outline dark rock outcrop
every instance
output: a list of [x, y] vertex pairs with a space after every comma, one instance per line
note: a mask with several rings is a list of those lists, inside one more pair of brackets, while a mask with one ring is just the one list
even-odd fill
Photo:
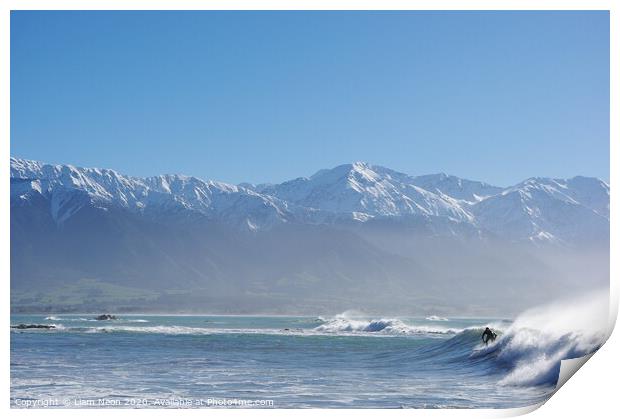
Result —
[[103, 321], [108, 320], [117, 320], [117, 318], [115, 315], [107, 314], [103, 314], [96, 317], [95, 316], [95, 320]]
[[15, 325], [11, 326], [11, 328], [18, 329], [53, 329], [57, 327], [54, 325], [34, 324], [18, 324], [20, 325]]

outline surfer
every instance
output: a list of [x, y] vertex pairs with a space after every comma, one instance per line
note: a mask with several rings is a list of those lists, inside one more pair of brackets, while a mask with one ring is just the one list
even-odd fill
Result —
[[481, 337], [483, 342], [487, 345], [488, 345], [489, 341], [493, 343], [497, 336], [489, 327], [486, 327]]

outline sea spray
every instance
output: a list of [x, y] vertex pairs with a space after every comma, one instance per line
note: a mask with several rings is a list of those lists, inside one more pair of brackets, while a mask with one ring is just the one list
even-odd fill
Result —
[[321, 318], [323, 323], [315, 328], [314, 331], [319, 332], [334, 333], [345, 332], [395, 334], [455, 334], [460, 332], [464, 329], [422, 325], [416, 325], [407, 323], [403, 320], [395, 318], [383, 318], [377, 319], [359, 318], [362, 316], [354, 316], [348, 311], [337, 315], [330, 319]]
[[580, 357], [595, 352], [604, 342], [609, 335], [608, 325], [609, 303], [607, 292], [596, 292], [577, 298], [557, 302], [529, 310], [517, 317], [513, 323], [495, 344], [498, 348], [496, 361], [500, 364], [508, 365], [510, 369], [507, 375], [498, 382], [502, 385], [511, 385], [526, 386], [550, 384], [555, 385], [559, 372], [561, 360]]

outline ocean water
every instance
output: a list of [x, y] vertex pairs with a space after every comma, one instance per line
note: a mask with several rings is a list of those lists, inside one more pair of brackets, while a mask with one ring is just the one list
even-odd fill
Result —
[[[197, 316], [120, 315], [118, 320], [96, 321], [93, 315], [11, 316], [11, 324], [54, 324], [56, 329], [11, 329], [11, 407], [207, 407], [230, 406], [281, 408], [319, 407], [394, 408], [508, 408], [532, 405], [549, 397], [556, 383], [560, 359], [582, 355], [596, 349], [601, 341], [570, 333], [553, 336], [500, 319], [379, 318], [344, 314], [329, 318], [313, 317]], [[487, 324], [500, 335], [495, 342], [485, 347], [479, 337]], [[251, 401], [252, 405], [239, 405], [239, 401]]]

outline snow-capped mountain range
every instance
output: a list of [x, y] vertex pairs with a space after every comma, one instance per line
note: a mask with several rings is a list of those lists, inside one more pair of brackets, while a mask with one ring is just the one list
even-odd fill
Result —
[[279, 184], [237, 185], [180, 175], [166, 175], [143, 178], [126, 176], [109, 169], [81, 168], [70, 165], [52, 165], [30, 160], [11, 158], [11, 203], [13, 212], [34, 201], [44, 202], [57, 225], [63, 225], [84, 207], [96, 208], [102, 211], [118, 208], [137, 214], [152, 217], [163, 215], [196, 215], [212, 221], [225, 223], [246, 231], [266, 231], [281, 224], [352, 225], [393, 220], [422, 222], [448, 234], [459, 234], [455, 226], [466, 227], [480, 236], [504, 238], [513, 241], [566, 244], [609, 238], [609, 185], [600, 179], [579, 176], [568, 179], [532, 178], [505, 188], [442, 174], [412, 176], [383, 167], [359, 162], [322, 170], [308, 178], [302, 177]]
[[23, 312], [153, 311], [157, 312], [294, 313], [341, 312], [352, 307], [407, 313], [465, 313], [485, 315], [518, 311], [566, 292], [583, 292], [609, 283], [609, 186], [599, 179], [580, 177], [568, 179], [531, 178], [507, 189], [443, 174], [414, 176], [366, 163], [347, 164], [279, 184], [235, 185], [174, 174], [144, 178], [130, 177], [108, 169], [90, 169], [11, 158], [11, 309]]

